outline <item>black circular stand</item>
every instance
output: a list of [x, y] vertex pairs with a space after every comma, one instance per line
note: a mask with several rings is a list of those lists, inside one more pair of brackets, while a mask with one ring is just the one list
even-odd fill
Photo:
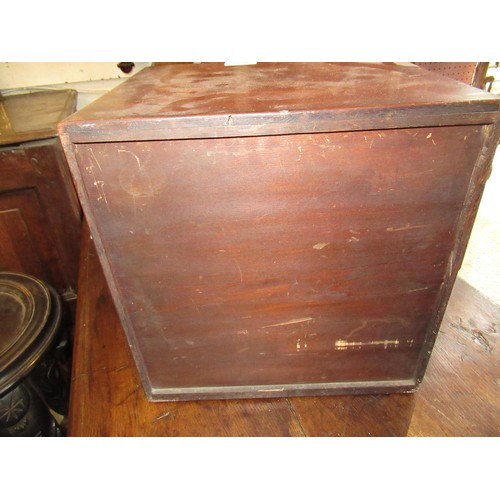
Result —
[[65, 435], [54, 415], [66, 416], [69, 387], [69, 377], [59, 370], [62, 347], [66, 346], [67, 340], [61, 341], [62, 307], [60, 298], [51, 286], [36, 278], [22, 273], [0, 272], [0, 436], [11, 436], [16, 437], [39, 436], [55, 437]]

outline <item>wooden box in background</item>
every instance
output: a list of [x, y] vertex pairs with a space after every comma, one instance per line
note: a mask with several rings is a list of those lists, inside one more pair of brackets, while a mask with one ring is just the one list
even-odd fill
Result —
[[404, 391], [414, 390], [422, 379], [468, 239], [498, 138], [499, 99], [484, 92], [408, 64], [269, 64], [229, 67], [219, 64], [160, 65], [147, 68], [62, 123], [59, 132], [111, 293], [150, 400], [163, 400]]

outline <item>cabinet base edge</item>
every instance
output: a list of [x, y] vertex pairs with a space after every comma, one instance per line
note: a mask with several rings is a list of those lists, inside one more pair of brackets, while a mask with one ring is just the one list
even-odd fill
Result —
[[321, 383], [244, 386], [191, 387], [154, 389], [146, 393], [148, 400], [153, 402], [199, 400], [276, 398], [287, 397], [314, 396], [353, 395], [404, 393], [417, 391], [418, 383], [413, 379], [405, 379], [403, 380], [344, 382]]

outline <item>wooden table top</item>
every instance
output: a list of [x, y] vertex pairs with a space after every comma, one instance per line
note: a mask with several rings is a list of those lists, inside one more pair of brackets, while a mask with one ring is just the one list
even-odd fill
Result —
[[500, 436], [500, 361], [497, 353], [500, 346], [500, 310], [459, 278], [456, 282], [424, 380], [416, 393], [404, 394], [356, 396], [308, 397], [217, 401], [147, 402], [139, 377], [101, 270], [97, 255], [86, 228], [83, 233], [74, 348], [73, 370], [68, 427], [68, 436]]

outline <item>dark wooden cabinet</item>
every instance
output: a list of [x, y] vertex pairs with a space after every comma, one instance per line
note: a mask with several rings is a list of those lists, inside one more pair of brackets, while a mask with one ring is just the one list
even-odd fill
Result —
[[199, 399], [412, 391], [420, 384], [461, 262], [498, 139], [499, 98], [409, 64], [266, 64], [225, 68], [221, 63], [149, 67], [60, 124], [61, 137], [113, 299], [150, 399]]
[[81, 216], [81, 210], [56, 128], [57, 122], [75, 111], [76, 91], [50, 91], [5, 97], [1, 102], [2, 110], [0, 129], [0, 270], [22, 272], [40, 278], [54, 287], [66, 302], [73, 302], [76, 297]]

